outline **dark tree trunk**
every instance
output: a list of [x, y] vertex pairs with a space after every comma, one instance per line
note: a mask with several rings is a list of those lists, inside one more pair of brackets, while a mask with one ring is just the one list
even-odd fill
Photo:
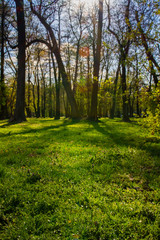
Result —
[[62, 82], [67, 95], [67, 97], [71, 106], [71, 112], [72, 118], [79, 118], [80, 116], [80, 112], [79, 114], [78, 108], [74, 97], [73, 90], [72, 92], [70, 82], [69, 80], [63, 64], [60, 54], [59, 50], [57, 49], [54, 53], [56, 57], [60, 73], [61, 73], [62, 78]]
[[139, 98], [137, 94], [137, 98], [136, 101], [137, 99], [136, 104], [137, 115], [140, 117], [140, 113], [139, 102]]
[[71, 117], [70, 108], [68, 100], [68, 98], [66, 98], [66, 109], [65, 116], [66, 118], [70, 118]]
[[75, 73], [73, 81], [73, 92], [75, 96], [77, 84], [78, 67], [79, 57], [80, 44], [80, 40], [79, 38], [77, 45], [76, 56], [75, 69]]
[[25, 29], [24, 10], [24, 4], [23, 0], [15, 0], [16, 4], [17, 23], [18, 31], [18, 68], [17, 87], [17, 94], [15, 111], [14, 116], [14, 121], [19, 122], [21, 122], [26, 120], [25, 113], [25, 44]]
[[92, 93], [91, 100], [91, 109], [89, 119], [92, 120], [97, 120], [97, 114], [98, 96], [98, 84], [99, 76], [100, 60], [101, 46], [102, 32], [103, 14], [103, 0], [99, 0], [99, 15], [98, 26], [98, 30], [97, 43], [95, 56], [94, 61], [93, 79]]
[[58, 80], [57, 78], [57, 74], [54, 60], [53, 55], [54, 54], [51, 54], [53, 67], [54, 71], [55, 84], [56, 90], [56, 110], [55, 119], [60, 119], [60, 73], [59, 71]]
[[30, 107], [31, 103], [31, 88], [30, 90], [31, 84], [31, 79], [30, 66], [29, 55], [28, 58], [28, 101], [26, 109], [27, 113], [27, 117], [31, 117], [31, 111]]
[[138, 57], [136, 53], [136, 111], [138, 116], [140, 117], [139, 100], [139, 79], [138, 64]]
[[0, 32], [1, 48], [1, 68], [0, 85], [0, 119], [5, 119], [7, 116], [7, 107], [6, 96], [6, 92], [4, 78], [4, 27], [5, 13], [5, 9], [4, 0], [2, 0], [2, 1], [1, 5], [2, 3], [1, 9], [2, 7], [1, 20], [1, 27]]
[[[40, 116], [40, 86], [38, 73], [37, 71], [37, 113], [36, 117], [39, 118]], [[38, 71], [38, 69], [36, 70]]]
[[119, 61], [118, 67], [116, 73], [116, 75], [114, 83], [114, 88], [112, 100], [112, 104], [110, 114], [110, 118], [113, 119], [114, 119], [115, 115], [115, 111], [116, 101], [116, 97], [117, 87], [118, 79], [120, 68], [120, 63]]
[[135, 96], [131, 97], [132, 91], [132, 85], [130, 82], [129, 87], [129, 94], [128, 99], [129, 113], [129, 117], [133, 117], [133, 115], [134, 107], [133, 109], [134, 103], [134, 97]]
[[41, 76], [42, 74], [41, 83], [42, 94], [41, 97], [41, 102], [42, 116], [43, 117], [45, 118], [46, 108], [46, 89], [45, 76], [41, 65]]
[[[58, 74], [58, 80], [57, 77], [55, 82], [56, 84], [56, 112], [55, 119], [60, 119], [60, 88], [61, 74], [59, 69]], [[59, 7], [58, 12], [58, 46], [60, 50], [61, 47], [61, 11]]]
[[91, 78], [90, 73], [90, 56], [88, 56], [87, 59], [87, 117], [89, 117], [90, 109], [90, 76]]
[[53, 111], [52, 96], [52, 81], [51, 68], [51, 64], [50, 53], [51, 55], [50, 50], [48, 54], [49, 58], [49, 117], [52, 118], [53, 118]]
[[32, 84], [32, 88], [33, 96], [33, 103], [35, 114], [36, 116], [37, 112], [35, 101], [35, 89], [34, 84]]
[[122, 96], [123, 108], [122, 106], [123, 112], [122, 110], [123, 114], [123, 121], [127, 122], [131, 121], [129, 120], [128, 111], [128, 102], [127, 95], [126, 90], [127, 92], [126, 76], [126, 60], [125, 56], [122, 56], [121, 62], [122, 68], [121, 82], [122, 88]]
[[43, 78], [43, 91], [44, 89], [43, 94], [44, 101], [43, 104], [43, 108], [44, 114], [43, 116], [45, 119], [46, 115], [46, 87], [45, 78]]
[[60, 82], [61, 76], [59, 71], [58, 77], [58, 81], [56, 83], [56, 114], [55, 119], [60, 119]]
[[43, 106], [44, 100], [44, 96], [42, 92], [41, 97], [41, 116], [44, 117], [44, 110]]
[[[153, 65], [152, 62], [150, 62], [151, 74], [153, 76], [154, 84], [155, 82], [155, 87], [157, 87], [158, 81], [158, 75], [157, 75]], [[159, 71], [160, 73], [160, 70]]]

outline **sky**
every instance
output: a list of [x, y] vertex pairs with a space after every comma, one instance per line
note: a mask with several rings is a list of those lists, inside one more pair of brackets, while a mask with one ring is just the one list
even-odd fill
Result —
[[98, 3], [98, 0], [72, 0], [73, 2], [77, 4], [80, 3], [84, 2], [85, 4], [89, 6], [92, 5], [93, 5], [94, 2]]

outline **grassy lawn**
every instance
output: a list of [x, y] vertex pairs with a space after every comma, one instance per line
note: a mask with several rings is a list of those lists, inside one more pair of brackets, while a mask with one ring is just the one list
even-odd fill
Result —
[[83, 240], [126, 240], [141, 239], [156, 240], [160, 239], [160, 150], [160, 137], [156, 135], [150, 135], [147, 129], [142, 129], [136, 122], [124, 123], [119, 120], [102, 119], [98, 122], [76, 121], [63, 119], [59, 120], [45, 119], [29, 119], [25, 123], [10, 125], [5, 121], [0, 121], [0, 239], [4, 240], [8, 239], [15, 240], [39, 239]]

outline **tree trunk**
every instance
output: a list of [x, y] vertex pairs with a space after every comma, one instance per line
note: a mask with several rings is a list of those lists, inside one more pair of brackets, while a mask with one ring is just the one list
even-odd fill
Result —
[[32, 88], [33, 96], [33, 103], [35, 114], [36, 116], [37, 112], [35, 101], [35, 89], [34, 84], [32, 84]]
[[[56, 79], [55, 84], [56, 82], [56, 112], [55, 119], [60, 119], [60, 88], [61, 74], [59, 69], [58, 74], [58, 78], [59, 79], [55, 78]], [[61, 10], [59, 6], [58, 13], [58, 46], [60, 50], [61, 47]]]
[[93, 79], [92, 91], [91, 102], [91, 110], [89, 118], [91, 120], [97, 120], [97, 114], [98, 96], [98, 84], [99, 76], [100, 60], [101, 46], [102, 32], [103, 14], [103, 0], [99, 0], [99, 15], [98, 26], [98, 30], [97, 43], [95, 56], [94, 61]]
[[0, 85], [0, 119], [5, 119], [7, 116], [7, 107], [6, 96], [6, 92], [4, 78], [4, 25], [5, 15], [5, 11], [4, 0], [2, 0], [2, 4], [1, 9], [2, 7], [1, 20], [1, 27], [0, 34], [1, 39], [0, 37], [1, 43], [1, 68]]
[[46, 88], [45, 77], [43, 77], [43, 86], [44, 90], [43, 88], [44, 92], [43, 90], [43, 96], [44, 100], [43, 105], [44, 116], [43, 116], [45, 119], [46, 115]]
[[57, 48], [54, 52], [54, 54], [55, 54], [59, 69], [60, 72], [62, 77], [62, 82], [67, 95], [67, 97], [71, 106], [71, 114], [72, 118], [79, 118], [80, 116], [80, 112], [79, 114], [78, 108], [74, 97], [73, 90], [72, 92], [70, 82], [69, 80], [66, 72], [61, 58], [60, 53], [58, 49]]
[[120, 69], [120, 61], [118, 64], [117, 72], [116, 70], [116, 75], [114, 83], [114, 90], [112, 100], [112, 105], [110, 113], [110, 119], [114, 119], [115, 115], [115, 111], [116, 101], [116, 95], [117, 89], [118, 77]]
[[[39, 118], [40, 116], [40, 86], [38, 73], [37, 71], [37, 113], [36, 117]], [[38, 67], [37, 70], [38, 71]]]
[[76, 56], [75, 69], [75, 73], [73, 81], [73, 92], [75, 96], [77, 84], [78, 67], [79, 57], [80, 41], [80, 40], [79, 38], [77, 45]]
[[90, 77], [91, 79], [90, 72], [90, 56], [88, 56], [87, 59], [87, 117], [89, 117], [90, 109]]
[[42, 116], [43, 117], [45, 118], [46, 106], [46, 88], [45, 84], [46, 86], [44, 73], [41, 65], [41, 76], [42, 74], [41, 83], [41, 89], [43, 89], [42, 92], [43, 90], [41, 97], [41, 102]]
[[153, 63], [154, 64], [160, 74], [160, 67], [158, 63], [155, 59], [152, 53], [151, 49], [150, 49], [148, 44], [147, 41], [144, 30], [142, 28], [141, 23], [139, 19], [138, 13], [136, 10], [135, 17], [137, 22], [137, 26], [141, 37], [142, 43], [143, 47], [144, 46], [148, 61], [149, 61], [149, 65], [151, 69], [151, 73], [152, 73], [155, 84], [155, 87], [157, 87], [158, 82], [158, 78], [155, 70], [154, 69]]
[[51, 67], [51, 61], [50, 56], [51, 52], [49, 51], [48, 55], [49, 59], [49, 117], [52, 118], [53, 118], [53, 111], [52, 96], [52, 82]]
[[56, 114], [55, 119], [60, 119], [60, 82], [61, 76], [59, 71], [58, 77], [58, 81], [56, 83]]
[[[15, 97], [14, 93], [16, 86], [16, 80], [15, 80], [14, 80], [12, 88], [12, 90], [10, 98], [10, 117], [12, 120], [13, 116], [13, 109]], [[17, 79], [17, 72], [15, 78], [16, 79]]]
[[51, 54], [52, 61], [54, 72], [55, 83], [56, 93], [56, 110], [55, 119], [60, 119], [60, 71], [59, 74], [58, 78], [57, 80], [57, 75], [55, 63], [53, 56], [53, 54]]
[[31, 91], [30, 86], [31, 88], [31, 83], [30, 79], [31, 79], [30, 69], [30, 65], [29, 56], [28, 57], [28, 101], [26, 109], [27, 113], [27, 117], [31, 117], [31, 111], [30, 107], [31, 103]]
[[136, 111], [138, 116], [140, 117], [139, 100], [139, 79], [138, 64], [138, 57], [136, 52]]
[[[153, 76], [154, 84], [155, 82], [155, 87], [157, 87], [158, 81], [158, 75], [157, 75], [152, 62], [149, 63], [151, 71], [151, 75]], [[159, 72], [160, 72], [160, 71], [159, 70]]]
[[31, 9], [34, 14], [38, 17], [40, 21], [44, 26], [48, 32], [50, 36], [52, 42], [53, 48], [51, 49], [53, 52], [56, 58], [58, 66], [62, 79], [62, 83], [66, 92], [68, 100], [69, 100], [71, 107], [71, 112], [72, 118], [80, 118], [80, 114], [78, 110], [78, 109], [74, 96], [72, 89], [71, 91], [71, 86], [66, 72], [65, 69], [63, 62], [61, 57], [60, 50], [58, 47], [57, 42], [55, 38], [54, 33], [51, 27], [46, 21], [44, 17], [42, 16], [37, 12], [35, 10], [32, 5], [32, 1], [30, 1], [31, 5]]
[[121, 61], [122, 69], [121, 81], [122, 89], [122, 96], [123, 108], [122, 106], [123, 110], [123, 121], [127, 122], [131, 121], [129, 120], [128, 111], [128, 102], [127, 95], [126, 90], [127, 92], [126, 76], [126, 58], [127, 57], [123, 56], [124, 54], [122, 53], [122, 57]]
[[135, 96], [131, 97], [132, 93], [132, 85], [130, 82], [129, 87], [129, 94], [128, 99], [129, 113], [129, 117], [133, 117], [133, 113], [134, 109], [133, 110], [134, 102], [134, 97]]
[[18, 68], [17, 87], [17, 94], [15, 111], [14, 116], [14, 121], [19, 122], [25, 121], [26, 120], [25, 113], [25, 44], [26, 40], [25, 39], [25, 29], [24, 10], [24, 4], [23, 0], [15, 0], [16, 4], [17, 23], [18, 31]]

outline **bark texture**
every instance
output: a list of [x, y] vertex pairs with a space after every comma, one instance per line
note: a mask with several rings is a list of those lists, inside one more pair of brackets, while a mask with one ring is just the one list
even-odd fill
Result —
[[14, 121], [19, 122], [25, 121], [26, 120], [25, 113], [25, 49], [26, 43], [25, 32], [25, 28], [24, 9], [24, 4], [23, 0], [15, 0], [16, 6], [17, 23], [18, 31], [18, 67], [17, 86], [17, 94], [15, 111], [14, 116]]

